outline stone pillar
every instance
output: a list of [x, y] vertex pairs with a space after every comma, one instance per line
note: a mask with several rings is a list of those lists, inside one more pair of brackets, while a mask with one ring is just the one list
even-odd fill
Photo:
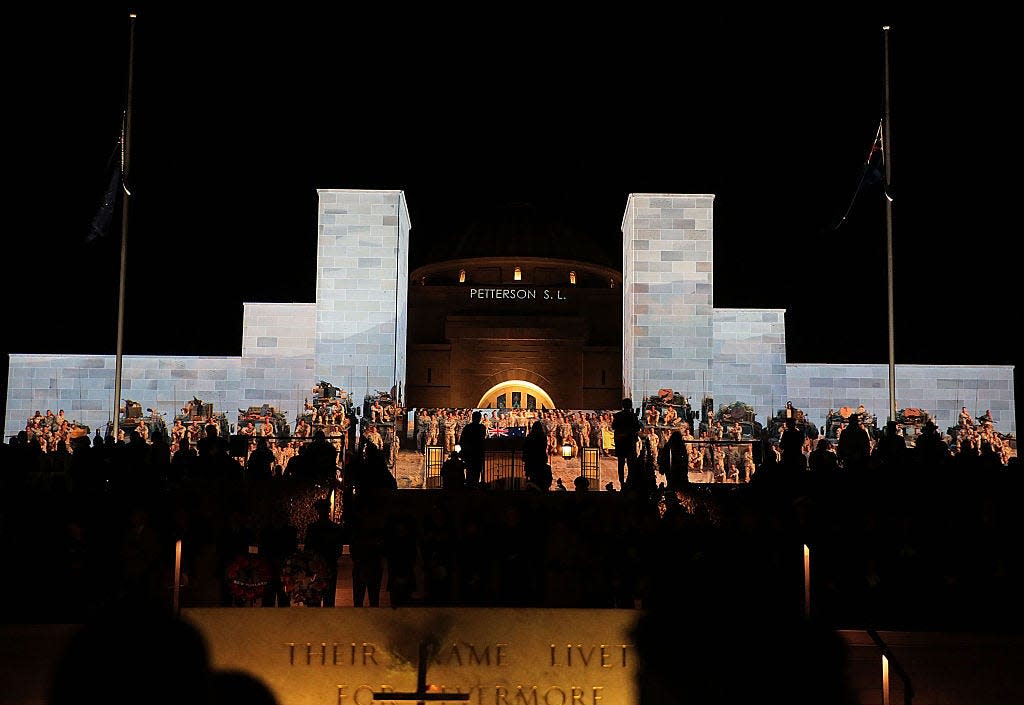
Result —
[[666, 387], [686, 395], [696, 407], [700, 402], [696, 398], [703, 390], [712, 388], [713, 294], [713, 195], [649, 194], [630, 194], [622, 224], [623, 242], [623, 392], [638, 404], [643, 397]]
[[404, 192], [337, 189], [319, 189], [316, 293], [315, 382], [323, 379], [352, 393], [355, 402], [360, 405], [366, 392], [388, 391], [396, 384], [404, 390], [405, 379], [409, 219]]

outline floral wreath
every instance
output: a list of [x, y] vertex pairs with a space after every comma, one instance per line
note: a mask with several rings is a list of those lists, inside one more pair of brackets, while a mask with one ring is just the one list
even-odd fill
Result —
[[230, 592], [234, 597], [245, 600], [251, 603], [263, 597], [265, 589], [271, 579], [271, 571], [269, 562], [265, 558], [255, 555], [243, 555], [238, 556], [228, 565], [227, 576]]
[[285, 592], [290, 595], [293, 604], [297, 605], [316, 604], [320, 602], [323, 593], [328, 588], [327, 577], [327, 564], [318, 554], [304, 551], [295, 553], [286, 559], [282, 567], [282, 581]]

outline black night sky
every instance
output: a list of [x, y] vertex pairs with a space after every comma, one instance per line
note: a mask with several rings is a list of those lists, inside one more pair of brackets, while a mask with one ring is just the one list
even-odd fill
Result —
[[[411, 211], [413, 267], [455, 240], [470, 222], [507, 203], [526, 204], [571, 224], [621, 260], [621, 218], [630, 192], [715, 193], [715, 307], [786, 307], [789, 362], [888, 362], [885, 211], [880, 186], [863, 189], [842, 228], [833, 227], [850, 204], [884, 107], [883, 24], [889, 23], [897, 363], [1017, 365], [1021, 362], [1015, 178], [1019, 156], [1012, 29], [999, 17], [883, 16], [870, 3], [835, 14], [758, 10], [657, 10], [630, 6], [583, 12], [571, 18], [518, 6], [489, 8], [490, 16], [431, 10], [304, 9], [299, 3], [260, 10], [213, 4], [165, 3], [137, 9], [132, 107], [131, 185], [124, 349], [125, 354], [239, 355], [243, 301], [314, 301], [317, 188], [403, 189]], [[110, 176], [107, 167], [126, 100], [129, 47], [128, 7], [16, 14], [7, 18], [7, 181], [3, 398], [7, 353], [114, 353], [116, 340], [120, 210], [111, 237], [84, 242]]]

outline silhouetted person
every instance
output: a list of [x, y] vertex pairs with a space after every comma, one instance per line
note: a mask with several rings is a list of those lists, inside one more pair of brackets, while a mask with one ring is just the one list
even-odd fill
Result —
[[352, 565], [353, 605], [357, 607], [369, 606], [379, 607], [384, 571], [384, 543], [383, 528], [373, 519], [376, 515], [366, 511], [353, 512], [354, 516], [349, 519], [350, 535], [350, 553]]
[[442, 465], [440, 471], [441, 489], [458, 491], [466, 488], [466, 465], [462, 460], [459, 453], [453, 450]]
[[613, 415], [612, 427], [616, 456], [618, 460], [618, 474], [620, 487], [625, 487], [627, 479], [626, 472], [632, 473], [637, 465], [637, 445], [641, 424], [632, 407], [632, 399], [624, 398], [621, 403], [621, 409]]
[[258, 482], [268, 480], [272, 478], [275, 459], [273, 452], [269, 448], [268, 441], [266, 437], [261, 436], [256, 439], [256, 446], [252, 451], [246, 461], [246, 479], [251, 482]]
[[163, 484], [168, 480], [168, 476], [171, 459], [171, 452], [165, 434], [159, 430], [152, 434], [149, 456], [149, 461], [153, 468], [153, 475]]
[[354, 483], [356, 492], [375, 492], [397, 490], [397, 480], [388, 468], [387, 461], [382, 450], [372, 443], [365, 441], [360, 452], [362, 457], [355, 465], [355, 474]]
[[135, 609], [130, 611], [112, 610], [79, 627], [59, 656], [48, 694], [48, 705], [77, 705], [84, 702], [106, 703], [110, 705], [136, 705], [141, 702], [157, 705], [177, 705], [207, 702], [211, 675], [208, 648], [200, 632], [190, 623], [173, 615], [170, 610]]
[[[751, 552], [749, 537], [725, 535], [701, 549], [699, 563], [684, 567], [678, 560], [653, 561], [647, 568], [650, 585], [644, 596], [644, 609], [629, 632], [638, 657], [634, 677], [637, 705], [746, 705], [752, 703], [786, 703], [792, 705], [851, 705], [858, 700], [847, 675], [847, 645], [835, 628], [803, 617], [799, 599], [793, 599], [788, 582], [771, 580], [764, 571], [772, 562]], [[690, 595], [711, 595], [729, 610], [681, 609], [679, 587], [684, 581]], [[748, 654], [741, 677], [735, 670], [739, 655]]]
[[302, 468], [306, 478], [320, 485], [329, 487], [333, 485], [337, 478], [337, 461], [338, 453], [337, 448], [328, 441], [323, 430], [317, 429], [313, 434], [313, 440], [299, 451], [304, 457]]
[[[766, 605], [759, 614], [744, 610], [742, 614], [707, 614], [716, 611], [661, 608], [642, 612], [630, 633], [637, 652], [637, 668], [633, 675], [638, 705], [746, 705], [750, 703], [786, 703], [790, 705], [852, 705], [858, 701], [846, 674], [847, 644], [836, 631], [820, 623], [777, 617], [777, 605]], [[736, 675], [734, 656], [743, 653], [755, 654], [741, 676]], [[750, 595], [736, 594], [734, 604], [742, 604]], [[679, 633], [687, 633], [688, 639], [678, 639]], [[799, 675], [794, 676], [793, 669], [797, 663]]]
[[580, 475], [575, 478], [574, 483], [574, 487], [576, 492], [584, 492], [589, 490], [589, 479], [582, 475]]
[[548, 463], [547, 446], [547, 435], [543, 421], [537, 420], [532, 425], [523, 444], [521, 452], [527, 482], [546, 492], [550, 487], [551, 479], [550, 467]]
[[687, 446], [684, 441], [681, 431], [675, 429], [663, 447], [659, 450], [658, 459], [659, 471], [666, 476], [666, 489], [671, 490], [684, 489], [688, 484], [689, 455]]
[[877, 468], [885, 467], [902, 468], [907, 460], [908, 450], [905, 437], [898, 433], [898, 426], [896, 420], [889, 420], [881, 437], [877, 442], [871, 456], [872, 465]]
[[298, 551], [298, 529], [291, 521], [285, 506], [276, 503], [271, 510], [270, 522], [259, 533], [259, 553], [267, 559], [271, 567], [271, 579], [265, 591], [262, 603], [264, 607], [280, 606], [285, 607], [290, 605], [290, 595], [285, 591], [282, 578], [283, 567], [287, 559]]
[[641, 451], [635, 462], [634, 467], [627, 478], [625, 489], [638, 496], [649, 497], [657, 490], [657, 457], [656, 438], [646, 434], [641, 441]]
[[484, 465], [484, 443], [486, 436], [486, 429], [481, 422], [482, 416], [481, 411], [474, 411], [472, 415], [472, 421], [462, 429], [459, 440], [460, 455], [466, 466], [466, 484], [470, 487], [477, 487], [480, 483]]
[[809, 470], [822, 475], [834, 474], [839, 469], [838, 458], [834, 450], [833, 445], [831, 440], [821, 437], [814, 449], [810, 454], [808, 460]]
[[197, 443], [198, 457], [196, 467], [197, 473], [202, 477], [221, 483], [237, 484], [242, 478], [242, 467], [236, 460], [229, 455], [227, 440], [218, 435], [218, 426], [212, 423], [204, 426], [205, 434]]
[[925, 422], [921, 432], [917, 437], [912, 454], [913, 459], [919, 464], [927, 468], [936, 468], [944, 466], [950, 463], [952, 459], [950, 448], [942, 437], [933, 421], [929, 420]]
[[345, 539], [343, 528], [330, 517], [330, 502], [324, 498], [314, 502], [314, 507], [317, 513], [317, 517], [315, 521], [308, 525], [305, 536], [304, 547], [306, 551], [319, 555], [326, 565], [327, 571], [325, 577], [326, 585], [323, 595], [323, 607], [334, 607], [336, 598], [338, 571], [338, 562], [343, 550]]
[[867, 431], [862, 424], [859, 414], [850, 414], [848, 426], [840, 433], [837, 452], [842, 466], [845, 470], [854, 472], [861, 471], [867, 468], [870, 457], [870, 439]]
[[416, 586], [416, 567], [418, 555], [418, 539], [415, 519], [410, 514], [399, 514], [391, 523], [384, 547], [387, 570], [387, 586], [391, 606], [400, 607], [412, 604]]
[[782, 455], [782, 462], [788, 475], [793, 476], [806, 470], [806, 458], [803, 453], [804, 432], [797, 428], [795, 417], [790, 416], [785, 419], [784, 429], [780, 437], [780, 448]]
[[179, 484], [184, 481], [192, 479], [195, 474], [195, 469], [198, 462], [198, 453], [186, 437], [182, 437], [179, 443], [178, 450], [173, 454], [168, 471], [169, 481], [173, 484]]

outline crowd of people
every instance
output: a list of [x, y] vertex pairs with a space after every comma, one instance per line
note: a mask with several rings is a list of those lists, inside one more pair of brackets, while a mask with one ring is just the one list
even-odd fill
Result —
[[[13, 569], [3, 604], [19, 607], [19, 618], [72, 620], [114, 604], [168, 604], [175, 540], [183, 540], [184, 606], [290, 605], [295, 593], [286, 568], [295, 553], [314, 551], [333, 567], [349, 546], [357, 604], [375, 606], [386, 592], [391, 604], [471, 604], [632, 608], [652, 598], [665, 570], [672, 572], [683, 603], [715, 602], [715, 595], [693, 594], [685, 589], [711, 549], [737, 551], [736, 560], [766, 570], [757, 580], [786, 584], [799, 574], [799, 544], [813, 547], [819, 604], [840, 619], [906, 620], [934, 618], [938, 598], [964, 600], [955, 609], [987, 611], [991, 605], [971, 601], [984, 595], [1012, 613], [1000, 597], [1024, 586], [1024, 557], [1012, 538], [1020, 521], [1015, 505], [1022, 477], [1016, 463], [1005, 466], [944, 452], [940, 435], [929, 429], [939, 443], [918, 442], [913, 448], [881, 440], [859, 467], [804, 462], [801, 438], [784, 438], [782, 459], [761, 466], [748, 484], [697, 484], [684, 480], [687, 452], [676, 433], [658, 457], [624, 455], [624, 492], [592, 492], [579, 485], [567, 492], [447, 491], [399, 492], [380, 449], [363, 439], [344, 464], [321, 434], [300, 451], [294, 473], [275, 478], [264, 471], [246, 472], [213, 434], [201, 440], [192, 464], [183, 469], [143, 451], [166, 440], [94, 446], [85, 439], [73, 453], [69, 483], [43, 485], [29, 480], [35, 449], [20, 443], [4, 444], [2, 545]], [[618, 416], [637, 422], [615, 441], [640, 433], [641, 421], [630, 408]], [[315, 604], [333, 605], [335, 573]], [[253, 547], [265, 561], [266, 577], [256, 581]]]

